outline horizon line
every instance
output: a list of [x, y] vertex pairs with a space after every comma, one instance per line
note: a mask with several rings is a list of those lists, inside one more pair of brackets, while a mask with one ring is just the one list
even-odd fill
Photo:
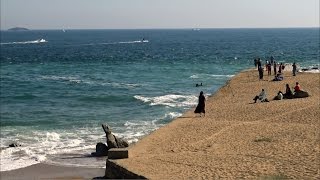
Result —
[[314, 28], [320, 28], [320, 26], [312, 26], [294, 27], [217, 27], [211, 28], [207, 27], [203, 28], [199, 27], [178, 28], [59, 28], [47, 29], [41, 28], [29, 29], [29, 28], [16, 26], [8, 29], [0, 29], [0, 31], [10, 31], [10, 29], [15, 28], [25, 28], [29, 30], [24, 30], [26, 31], [39, 30], [63, 30], [61, 29], [68, 30], [192, 30], [211, 29], [295, 29]]

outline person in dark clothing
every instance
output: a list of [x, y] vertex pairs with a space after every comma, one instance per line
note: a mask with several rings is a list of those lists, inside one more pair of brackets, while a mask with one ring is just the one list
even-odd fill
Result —
[[278, 73], [280, 73], [281, 75], [283, 68], [284, 70], [283, 66], [282, 62], [281, 64], [280, 62]]
[[257, 68], [260, 69], [262, 67], [261, 60], [259, 57], [257, 63]]
[[271, 63], [270, 62], [267, 64], [267, 68], [268, 76], [271, 75]]
[[296, 76], [297, 68], [295, 61], [292, 66], [292, 70], [293, 76]]
[[274, 75], [278, 74], [277, 73], [277, 65], [275, 61], [274, 62], [273, 66], [274, 70]]
[[205, 99], [206, 101], [204, 94], [203, 96], [203, 91], [201, 91], [199, 97], [198, 104], [194, 112], [195, 113], [200, 113], [200, 118], [202, 114], [203, 113], [205, 117]]
[[258, 67], [259, 76], [259, 80], [263, 80], [263, 71], [264, 71], [262, 66], [261, 65], [259, 69]]
[[290, 88], [289, 84], [286, 84], [286, 90], [284, 95], [283, 93], [283, 97], [286, 99], [292, 99], [293, 97], [293, 93]]

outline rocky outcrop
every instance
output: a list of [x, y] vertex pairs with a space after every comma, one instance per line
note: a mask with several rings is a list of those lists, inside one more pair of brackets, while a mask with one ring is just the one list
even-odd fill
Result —
[[105, 124], [102, 124], [102, 127], [106, 134], [107, 144], [109, 149], [112, 148], [124, 148], [129, 146], [129, 145], [128, 141], [125, 140], [121, 138], [119, 138], [112, 134], [111, 130], [109, 126]]
[[104, 143], [99, 142], [98, 144], [97, 142], [96, 148], [96, 152], [92, 153], [93, 156], [99, 156], [97, 157], [102, 156], [107, 156], [108, 154], [108, 148], [106, 144]]
[[125, 148], [129, 146], [129, 142], [121, 138], [119, 138], [112, 134], [111, 130], [109, 126], [105, 124], [102, 124], [102, 127], [104, 131], [106, 134], [106, 143], [102, 143], [102, 142], [97, 143], [96, 148], [96, 152], [90, 153], [94, 156], [108, 156], [108, 150], [112, 148]]
[[17, 143], [13, 143], [8, 146], [9, 147], [20, 147], [21, 145]]

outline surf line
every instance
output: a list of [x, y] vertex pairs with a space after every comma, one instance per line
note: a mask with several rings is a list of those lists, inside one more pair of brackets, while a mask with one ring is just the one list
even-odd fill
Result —
[[[224, 76], [226, 76], [226, 74], [224, 70], [220, 61], [219, 60], [219, 64]], [[233, 89], [231, 87], [229, 83], [227, 83], [228, 88], [229, 87], [233, 97], [235, 97], [233, 91]], [[217, 56], [216, 58], [215, 56], [216, 60], [218, 60]]]

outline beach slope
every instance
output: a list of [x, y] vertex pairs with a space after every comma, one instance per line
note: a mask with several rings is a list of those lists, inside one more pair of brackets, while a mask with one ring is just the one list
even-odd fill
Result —
[[[265, 77], [263, 81], [258, 81], [258, 72], [254, 70], [248, 70], [240, 73], [233, 78], [215, 94], [207, 99], [206, 106], [206, 117], [200, 117], [193, 113], [193, 109], [183, 115], [167, 125], [157, 130], [134, 145], [129, 150], [129, 159], [116, 160], [116, 163], [130, 171], [151, 179], [191, 179], [195, 178], [210, 179], [229, 178], [233, 179], [244, 178], [282, 178], [305, 179], [320, 179], [320, 151], [319, 121], [320, 117], [319, 108], [320, 97], [319, 99], [320, 74], [300, 73], [296, 76], [292, 76], [290, 72], [285, 72], [283, 81], [272, 82], [273, 76]], [[279, 90], [284, 92], [287, 82], [292, 88], [298, 81], [303, 89], [309, 93], [311, 97], [295, 99], [272, 100]], [[253, 103], [254, 96], [260, 93], [263, 87], [266, 91], [269, 102], [262, 102]]]

